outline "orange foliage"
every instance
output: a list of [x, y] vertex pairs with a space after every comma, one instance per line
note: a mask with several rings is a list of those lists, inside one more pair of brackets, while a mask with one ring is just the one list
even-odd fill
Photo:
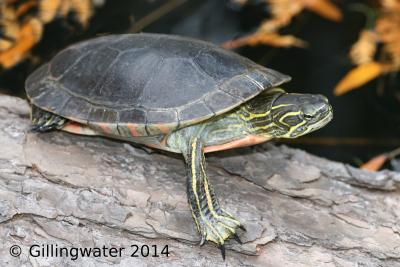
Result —
[[43, 23], [48, 23], [52, 21], [56, 16], [59, 11], [59, 7], [61, 3], [61, 0], [41, 0], [39, 4], [39, 12], [38, 16]]
[[276, 32], [281, 28], [287, 25], [291, 22], [292, 18], [299, 14], [304, 8], [304, 5], [300, 1], [286, 0], [266, 0], [268, 3], [271, 10], [272, 18], [266, 20], [259, 26], [258, 32]]
[[78, 22], [85, 27], [92, 15], [95, 1], [91, 0], [29, 0], [23, 1], [7, 0], [4, 2], [0, 1], [0, 29], [3, 33], [0, 37], [0, 66], [9, 68], [17, 64], [25, 58], [29, 53], [34, 45], [40, 41], [44, 25], [52, 21], [58, 17], [66, 17], [73, 11], [76, 15]]
[[[305, 42], [292, 36], [281, 36], [278, 32], [281, 28], [290, 24], [293, 18], [306, 9], [332, 21], [340, 21], [342, 18], [342, 12], [329, 0], [264, 0], [269, 6], [271, 10], [271, 18], [265, 20], [261, 24], [256, 32], [252, 34], [239, 39], [240, 41], [236, 40], [232, 41], [230, 46], [226, 44], [230, 43], [228, 42], [223, 45], [228, 48], [236, 48], [242, 46], [249, 45], [253, 46], [259, 44], [283, 47], [294, 46], [301, 47], [305, 47]], [[245, 4], [247, 0], [234, 0], [234, 2], [241, 4]]]
[[3, 25], [5, 25], [3, 32], [4, 35], [8, 37], [8, 39], [2, 39], [0, 35], [0, 52], [3, 50], [9, 49], [12, 45], [12, 40], [17, 38], [20, 29], [18, 24], [16, 21], [16, 16], [14, 12], [10, 9], [6, 7], [2, 7], [0, 11], [2, 14]]
[[[375, 22], [375, 26], [371, 29], [365, 29], [360, 34], [359, 40], [352, 46], [350, 53], [350, 57], [355, 65], [360, 65], [349, 72], [339, 83], [336, 87], [334, 93], [339, 95], [361, 86], [381, 75], [386, 73], [400, 70], [400, 0], [380, 0], [381, 5], [379, 15]], [[376, 49], [377, 43], [382, 43], [382, 50], [378, 56], [378, 62], [372, 61], [376, 55]], [[360, 75], [366, 75], [363, 77]]]
[[17, 17], [22, 15], [26, 13], [32, 8], [36, 7], [38, 3], [37, 2], [36, 0], [29, 0], [31, 1], [27, 1], [20, 6], [16, 9], [15, 13]]
[[272, 15], [271, 19], [265, 21], [260, 27], [261, 30], [266, 31], [275, 31], [284, 26], [288, 25], [294, 17], [305, 9], [307, 9], [327, 19], [335, 21], [340, 21], [342, 18], [342, 14], [340, 10], [329, 0], [265, 0], [270, 6]]
[[363, 30], [360, 34], [358, 41], [353, 45], [350, 51], [350, 57], [353, 63], [359, 65], [367, 63], [372, 61], [376, 51], [378, 38], [377, 37], [376, 33], [373, 31], [367, 30]]
[[396, 0], [381, 0], [381, 5], [382, 5], [384, 9], [393, 11], [394, 12], [400, 12], [400, 1]]
[[268, 45], [276, 47], [288, 47], [292, 46], [301, 47], [305, 47], [307, 44], [303, 41], [290, 35], [283, 36], [276, 33], [254, 33], [254, 34], [234, 40], [223, 43], [221, 46], [228, 49], [234, 49], [244, 45], [248, 45], [253, 46], [261, 44]]
[[359, 168], [372, 171], [376, 171], [380, 169], [386, 161], [393, 159], [399, 155], [400, 155], [400, 148], [397, 148], [389, 152], [384, 153], [374, 157], [365, 163]]
[[337, 85], [334, 90], [334, 94], [338, 96], [343, 94], [360, 86], [375, 78], [389, 70], [388, 66], [378, 62], [372, 61], [358, 66], [350, 71]]
[[392, 61], [392, 63], [396, 68], [400, 68], [400, 12], [387, 12], [381, 17], [377, 20], [375, 29], [381, 41], [384, 45], [384, 52], [389, 56]]
[[[360, 32], [358, 41], [352, 47], [349, 54], [352, 61], [356, 66], [338, 83], [334, 90], [334, 95], [340, 95], [359, 87], [385, 73], [400, 70], [400, 0], [376, 0], [380, 5], [376, 13], [378, 16], [373, 27], [365, 29]], [[223, 44], [223, 47], [233, 49], [241, 46], [250, 45], [252, 46], [260, 44], [278, 47], [287, 47], [292, 46], [301, 47], [305, 47], [305, 42], [290, 35], [282, 36], [278, 34], [281, 28], [290, 24], [294, 17], [306, 9], [332, 21], [340, 21], [342, 18], [342, 13], [338, 7], [333, 4], [332, 0], [263, 0], [268, 4], [271, 11], [271, 17], [263, 21], [255, 33], [249, 35]], [[246, 4], [249, 0], [231, 0], [239, 4]], [[378, 55], [376, 55], [378, 44], [382, 44], [382, 48]], [[372, 14], [366, 14], [368, 16], [367, 22], [374, 18]]]
[[365, 163], [361, 166], [359, 167], [362, 169], [372, 171], [377, 171], [381, 168], [388, 158], [386, 154], [382, 154], [377, 156], [376, 156]]
[[21, 28], [18, 38], [20, 40], [16, 44], [9, 49], [1, 53], [0, 54], [0, 65], [4, 67], [4, 68], [8, 68], [14, 65], [20, 61], [33, 46], [40, 39], [42, 32], [42, 25], [40, 21], [34, 18], [25, 23]]
[[342, 20], [342, 14], [339, 8], [332, 3], [331, 1], [327, 0], [303, 0], [304, 3], [305, 1], [305, 8], [306, 8], [315, 13], [327, 19], [338, 22]]

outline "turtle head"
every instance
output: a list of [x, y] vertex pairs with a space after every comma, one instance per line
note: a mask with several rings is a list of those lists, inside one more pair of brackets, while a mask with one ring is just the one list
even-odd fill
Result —
[[283, 89], [276, 88], [251, 100], [247, 106], [249, 128], [251, 132], [262, 136], [282, 138], [295, 138], [319, 129], [327, 124], [333, 117], [332, 108], [325, 96], [313, 94], [298, 94], [286, 93]]

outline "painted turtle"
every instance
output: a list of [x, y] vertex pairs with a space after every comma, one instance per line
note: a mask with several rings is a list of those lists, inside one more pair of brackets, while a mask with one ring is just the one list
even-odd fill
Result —
[[76, 44], [60, 52], [48, 63], [42, 66], [29, 76], [26, 82], [26, 93], [32, 105], [33, 130], [41, 132], [58, 129], [78, 134], [99, 135], [116, 138], [182, 154], [187, 164], [187, 193], [189, 205], [203, 244], [207, 240], [216, 243], [224, 254], [224, 241], [231, 237], [237, 238], [236, 229], [242, 227], [241, 223], [221, 207], [206, 174], [204, 153], [260, 143], [275, 137], [294, 138], [322, 127], [332, 119], [332, 109], [325, 97], [320, 95], [287, 93], [277, 86], [289, 81], [290, 77], [259, 65], [245, 58], [206, 42], [176, 36], [156, 34], [127, 34], [105, 36]]

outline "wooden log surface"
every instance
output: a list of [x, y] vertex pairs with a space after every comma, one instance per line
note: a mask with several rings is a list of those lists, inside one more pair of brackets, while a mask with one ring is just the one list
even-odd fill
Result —
[[[0, 266], [252, 266], [400, 266], [400, 174], [388, 171], [373, 173], [311, 155], [303, 151], [269, 143], [252, 147], [216, 153], [208, 155], [208, 173], [223, 206], [244, 223], [248, 232], [239, 232], [243, 246], [230, 239], [227, 243], [226, 261], [222, 261], [219, 250], [211, 243], [198, 247], [199, 238], [186, 199], [185, 171], [182, 159], [179, 155], [160, 153], [149, 153], [128, 144], [99, 137], [84, 137], [61, 132], [38, 134], [29, 132], [29, 106], [24, 100], [0, 95], [0, 241]], [[33, 244], [40, 245], [51, 244], [66, 248], [81, 247], [105, 247], [126, 248], [120, 257], [49, 257], [30, 255], [29, 250]], [[159, 250], [168, 244], [169, 256], [151, 257], [130, 257], [133, 249], [130, 245], [156, 245]], [[10, 248], [16, 244], [22, 249], [19, 257], [10, 256]]]

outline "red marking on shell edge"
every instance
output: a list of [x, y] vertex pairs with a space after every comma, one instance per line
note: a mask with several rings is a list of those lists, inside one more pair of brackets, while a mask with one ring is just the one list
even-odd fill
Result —
[[102, 123], [98, 123], [98, 126], [101, 128], [104, 133], [109, 134], [111, 133], [111, 131], [109, 127], [108, 128], [108, 124]]
[[127, 128], [128, 128], [132, 136], [137, 137], [135, 136], [139, 136], [139, 134], [136, 128], [136, 125], [134, 124], [127, 124]]
[[271, 138], [254, 135], [249, 135], [245, 137], [244, 138], [227, 143], [219, 145], [209, 146], [204, 148], [204, 152], [206, 153], [224, 150], [241, 147], [249, 146], [265, 142], [271, 139]]
[[164, 134], [168, 134], [170, 131], [170, 127], [167, 126], [169, 125], [162, 124], [161, 125], [157, 125], [157, 127], [160, 131], [160, 132]]
[[70, 133], [81, 134], [82, 132], [82, 128], [81, 124], [73, 122], [70, 122], [66, 124], [62, 129], [62, 130]]

